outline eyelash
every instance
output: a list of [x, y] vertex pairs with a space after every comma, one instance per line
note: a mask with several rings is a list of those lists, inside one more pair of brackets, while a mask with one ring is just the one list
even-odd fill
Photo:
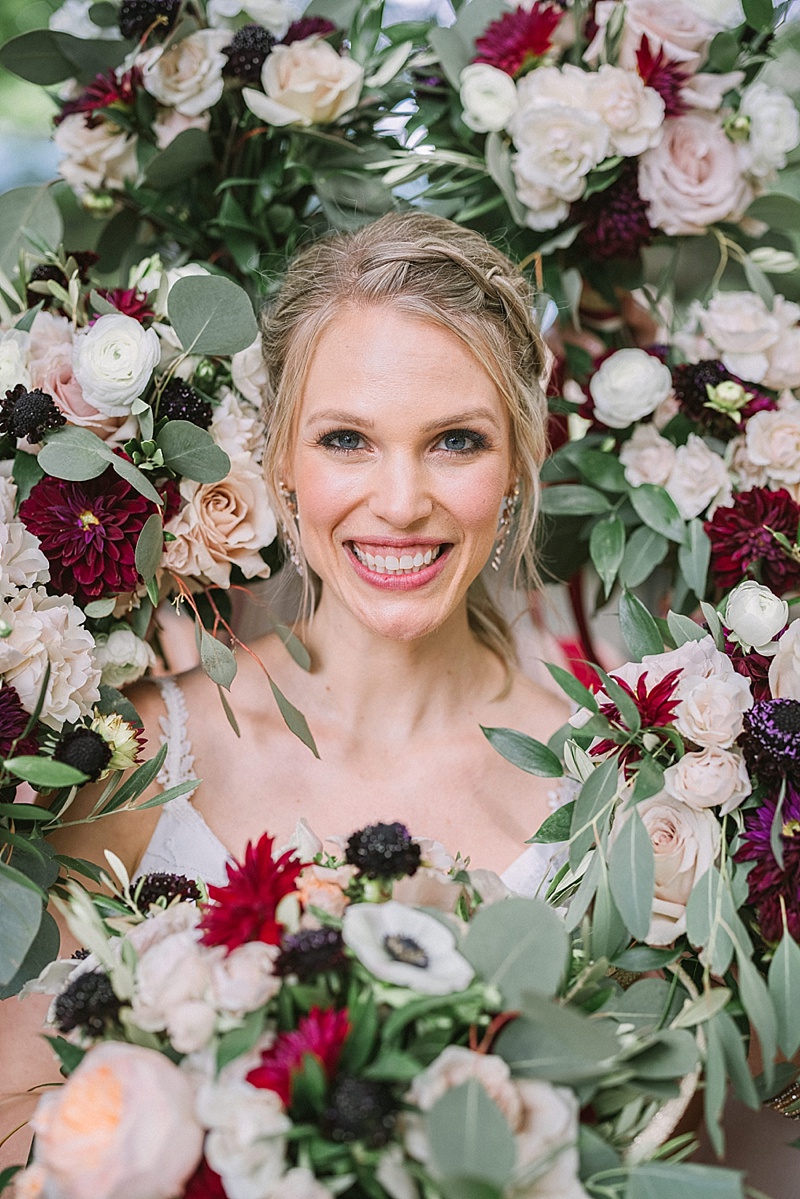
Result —
[[[446, 450], [445, 452], [460, 457], [469, 457], [489, 448], [489, 440], [484, 434], [468, 429], [451, 429], [442, 434], [437, 443], [449, 437], [465, 438], [471, 441], [471, 446], [461, 450]], [[318, 439], [318, 444], [339, 454], [346, 455], [359, 452], [363, 447], [346, 447], [335, 444], [335, 440], [345, 435], [353, 435], [361, 437], [355, 430], [345, 429], [336, 429], [321, 435]]]

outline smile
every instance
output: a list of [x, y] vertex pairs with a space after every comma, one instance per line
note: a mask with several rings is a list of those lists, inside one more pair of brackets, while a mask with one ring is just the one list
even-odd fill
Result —
[[414, 552], [405, 552], [401, 554], [373, 554], [353, 543], [349, 543], [353, 553], [361, 564], [369, 570], [378, 574], [404, 575], [417, 573], [437, 559], [445, 546], [441, 545], [423, 550], [421, 547]]
[[364, 544], [348, 541], [343, 544], [351, 565], [360, 578], [379, 590], [398, 591], [416, 590], [427, 585], [443, 571], [454, 545], [448, 542], [423, 544], [383, 545], [371, 543], [372, 547], [369, 551]]

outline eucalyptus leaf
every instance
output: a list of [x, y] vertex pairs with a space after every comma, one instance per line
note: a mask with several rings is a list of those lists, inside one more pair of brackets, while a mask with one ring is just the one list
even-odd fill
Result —
[[66, 787], [79, 786], [87, 781], [87, 776], [72, 766], [39, 755], [23, 755], [5, 759], [4, 768], [17, 777], [37, 786], [47, 789]]
[[633, 530], [627, 542], [619, 569], [620, 582], [627, 588], [635, 588], [649, 579], [655, 569], [665, 558], [669, 551], [669, 541], [660, 533], [646, 526], [641, 526]]
[[699, 641], [708, 636], [708, 632], [689, 617], [670, 611], [667, 616], [667, 625], [675, 642], [676, 648], [690, 641]]
[[486, 164], [490, 175], [505, 199], [510, 213], [517, 224], [524, 225], [526, 213], [524, 205], [520, 202], [516, 188], [511, 162], [511, 149], [499, 133], [493, 131], [488, 134], [485, 145]]
[[526, 844], [552, 844], [566, 841], [569, 836], [574, 806], [574, 802], [570, 801], [557, 809], [546, 818], [533, 837], [529, 838]]
[[703, 948], [702, 959], [708, 962], [716, 975], [723, 977], [729, 967], [733, 956], [733, 942], [724, 925], [731, 929], [737, 921], [736, 910], [730, 890], [729, 884], [725, 882], [716, 867], [712, 865], [695, 884], [687, 902], [687, 935], [693, 946]]
[[610, 889], [607, 867], [601, 858], [601, 871], [593, 907], [591, 923], [591, 954], [596, 960], [609, 959], [624, 948], [630, 941], [630, 937]]
[[543, 489], [541, 500], [541, 511], [548, 515], [585, 515], [602, 514], [610, 511], [611, 505], [608, 499], [600, 492], [588, 486], [577, 484], [550, 485]]
[[[19, 331], [26, 332], [30, 332], [36, 316], [44, 309], [44, 297], [34, 306], [26, 311], [20, 319], [16, 321], [14, 328]], [[25, 454], [24, 456], [29, 458], [34, 457], [33, 455]]]
[[206, 167], [214, 161], [214, 153], [208, 133], [197, 128], [189, 128], [178, 134], [166, 147], [151, 158], [145, 167], [144, 176], [147, 185], [158, 190], [165, 189], [183, 183], [194, 174]]
[[27, 81], [45, 87], [60, 83], [74, 75], [87, 82], [96, 76], [120, 65], [135, 45], [130, 41], [84, 38], [49, 29], [34, 29], [13, 38], [0, 49], [0, 64]]
[[577, 679], [570, 671], [551, 663], [544, 663], [547, 669], [553, 679], [567, 696], [571, 699], [580, 707], [586, 708], [592, 712], [597, 714], [598, 706], [594, 694]]
[[[630, 485], [625, 477], [624, 468], [617, 457], [613, 453], [591, 448], [582, 449], [580, 453], [573, 453], [571, 457], [588, 483], [603, 490], [615, 493], [627, 493], [630, 489]], [[577, 446], [583, 446], [580, 441]]]
[[[207, 431], [186, 420], [169, 420], [157, 435], [157, 444], [163, 455], [165, 465], [179, 475], [204, 484], [216, 483], [226, 477], [230, 470], [230, 459], [224, 450], [216, 443]], [[189, 281], [190, 277], [179, 282]]]
[[637, 514], [644, 523], [670, 540], [682, 544], [686, 536], [685, 524], [672, 498], [664, 488], [651, 484], [645, 483], [631, 489], [629, 498]]
[[12, 476], [17, 488], [17, 506], [27, 499], [33, 488], [44, 476], [44, 471], [38, 461], [38, 456], [24, 451], [17, 451], [15, 455]]
[[787, 1058], [792, 1059], [800, 1046], [800, 947], [786, 930], [776, 950], [769, 968], [768, 979], [769, 992], [775, 1008], [778, 1026], [778, 1041], [782, 1051]]
[[599, 521], [592, 529], [590, 537], [590, 555], [595, 568], [603, 583], [605, 599], [609, 596], [618, 571], [622, 562], [625, 549], [626, 535], [624, 525], [618, 517], [612, 516], [607, 519]]
[[655, 882], [655, 862], [651, 839], [637, 810], [633, 808], [622, 817], [617, 834], [610, 846], [608, 856], [609, 882], [615, 903], [632, 937], [639, 941], [645, 941], [650, 925]]
[[287, 698], [280, 690], [271, 678], [269, 681], [271, 690], [286, 725], [312, 752], [319, 759], [319, 754], [313, 737], [304, 716]]
[[229, 690], [237, 671], [236, 659], [231, 649], [207, 632], [199, 620], [195, 620], [195, 638], [203, 669], [212, 681]]
[[603, 811], [607, 822], [611, 803], [618, 787], [618, 763], [616, 757], [612, 756], [600, 764], [583, 785], [575, 803], [571, 830], [570, 863], [574, 868], [595, 841], [597, 825]]
[[667, 1028], [661, 1031], [642, 1049], [636, 1047], [627, 1055], [627, 1063], [635, 1072], [637, 1079], [661, 1081], [673, 1080], [691, 1073], [698, 1064], [698, 1048], [694, 1034], [684, 1029]]
[[161, 516], [157, 513], [153, 513], [148, 518], [142, 528], [138, 537], [135, 552], [135, 563], [137, 571], [145, 583], [149, 582], [155, 575], [161, 561], [163, 550], [163, 527]]
[[705, 596], [711, 549], [711, 542], [703, 527], [703, 522], [696, 518], [689, 521], [686, 527], [686, 542], [679, 547], [678, 554], [679, 567], [687, 584], [696, 597], [701, 600]]
[[679, 1013], [672, 1022], [671, 1027], [676, 1028], [690, 1028], [710, 1020], [728, 1005], [733, 994], [727, 987], [715, 987], [701, 993], [697, 998], [687, 1000]]
[[573, 1009], [555, 1004], [549, 999], [529, 994], [524, 1000], [521, 1017], [506, 1026], [495, 1041], [494, 1051], [507, 1062], [516, 1077], [544, 1079], [553, 1082], [575, 1083], [604, 1076], [620, 1050], [613, 1022], [595, 1017], [590, 1019]]
[[18, 187], [0, 194], [0, 270], [11, 279], [18, 268], [20, 253], [36, 249], [32, 236], [51, 249], [56, 249], [63, 236], [63, 221], [49, 185]]
[[[57, 958], [60, 945], [60, 935], [58, 924], [46, 909], [42, 914], [42, 918], [38, 930], [13, 978], [0, 987], [0, 1000], [6, 999], [18, 994], [25, 983], [37, 977], [46, 966]], [[2, 880], [0, 880], [0, 895], [2, 895]]]
[[555, 753], [542, 743], [526, 734], [506, 728], [488, 728], [481, 725], [481, 730], [494, 749], [504, 758], [527, 773], [542, 777], [562, 778], [563, 770], [561, 763]]
[[104, 444], [89, 430], [68, 425], [45, 435], [46, 443], [40, 451], [38, 457], [40, 465], [50, 476], [73, 481], [84, 481], [98, 477], [109, 467], [110, 452], [104, 453], [102, 448]]
[[637, 1164], [630, 1172], [625, 1199], [675, 1199], [676, 1195], [685, 1195], [695, 1199], [744, 1199], [743, 1175], [739, 1172], [725, 1168], [673, 1162], [650, 1161]]
[[87, 616], [92, 619], [102, 619], [112, 614], [116, 606], [117, 598], [114, 594], [100, 599], [92, 601], [85, 605], [84, 611]]
[[706, 1027], [706, 1033], [709, 1037], [712, 1029], [716, 1031], [723, 1054], [726, 1071], [740, 1100], [754, 1111], [760, 1107], [761, 1098], [748, 1061], [747, 1040], [728, 1010], [723, 1009], [718, 1012], [714, 1018]]
[[569, 941], [563, 921], [546, 902], [534, 899], [511, 897], [502, 903], [482, 906], [473, 918], [461, 945], [461, 951], [485, 982], [498, 988], [508, 1009], [518, 1009], [527, 993], [555, 996], [567, 964]]
[[764, 1074], [767, 1079], [771, 1078], [777, 1056], [778, 1024], [775, 1007], [768, 987], [761, 974], [755, 966], [745, 948], [737, 942], [736, 954], [739, 977], [739, 993], [742, 1005], [758, 1037], [763, 1057]]
[[35, 941], [43, 918], [44, 908], [38, 893], [24, 882], [14, 878], [16, 872], [5, 866], [0, 873], [0, 909], [4, 916], [0, 924], [0, 987], [4, 987], [11, 983], [20, 970]]
[[632, 1025], [637, 1032], [656, 1032], [663, 1021], [670, 1018], [673, 1006], [676, 1010], [680, 1003], [674, 999], [670, 983], [660, 978], [645, 978], [635, 982], [626, 989], [622, 989], [609, 997], [600, 1010], [603, 1015], [624, 1025]]
[[764, 222], [774, 229], [780, 229], [787, 232], [792, 231], [800, 231], [800, 201], [793, 196], [776, 192], [757, 197], [750, 206], [746, 215]]
[[227, 356], [248, 348], [257, 339], [258, 329], [250, 299], [242, 288], [230, 280], [221, 276], [187, 276], [177, 280], [170, 290], [168, 300], [169, 319], [184, 349], [193, 354], [219, 355]]
[[309, 671], [311, 664], [310, 655], [300, 639], [286, 626], [282, 624], [276, 624], [274, 630], [287, 649], [294, 661], [305, 671]]
[[662, 653], [664, 648], [663, 641], [655, 621], [641, 601], [626, 590], [622, 592], [619, 602], [619, 615], [621, 632], [630, 653], [638, 662], [646, 655]]
[[476, 1077], [446, 1092], [432, 1107], [425, 1117], [428, 1139], [437, 1175], [480, 1180], [501, 1188], [508, 1182], [516, 1160], [516, 1153], [514, 1137], [507, 1120]]

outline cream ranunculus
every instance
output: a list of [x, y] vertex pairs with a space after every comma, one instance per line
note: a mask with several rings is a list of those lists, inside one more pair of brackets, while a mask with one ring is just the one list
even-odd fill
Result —
[[720, 815], [724, 815], [738, 807], [753, 789], [742, 754], [734, 750], [710, 747], [700, 751], [687, 752], [676, 764], [667, 768], [664, 778], [664, 788], [669, 795], [698, 810], [717, 806]]
[[99, 699], [100, 673], [93, 660], [94, 639], [84, 627], [84, 614], [67, 595], [48, 596], [43, 587], [35, 587], [18, 593], [6, 601], [0, 601], [0, 619], [10, 626], [12, 632], [0, 641], [0, 675], [17, 690], [24, 708], [31, 713], [35, 710], [48, 667], [50, 671], [40, 720], [59, 732], [65, 722], [74, 722], [88, 714]]
[[[663, 792], [638, 804], [636, 809], [644, 824], [651, 841], [655, 857], [655, 884], [650, 928], [644, 941], [651, 946], [668, 946], [686, 931], [686, 905], [693, 889], [717, 858], [720, 844], [720, 827], [716, 816], [708, 810], [698, 810]], [[625, 813], [616, 820], [611, 836], [613, 841], [626, 817]]]
[[462, 119], [469, 128], [477, 132], [499, 131], [504, 129], [517, 108], [517, 90], [513, 79], [505, 72], [485, 63], [472, 63], [463, 69], [460, 76], [460, 100], [463, 110]]
[[28, 351], [30, 340], [30, 334], [21, 330], [10, 329], [0, 332], [0, 396], [4, 397], [6, 392], [21, 383], [28, 390], [31, 386], [31, 378], [28, 368]]
[[752, 580], [745, 580], [734, 588], [728, 596], [722, 622], [732, 635], [731, 640], [739, 644], [746, 653], [754, 651], [770, 656], [776, 652], [777, 644], [771, 644], [788, 622], [789, 616], [789, 605], [767, 587]]
[[250, 88], [243, 89], [244, 102], [258, 118], [276, 126], [330, 124], [355, 107], [360, 97], [364, 75], [363, 68], [351, 58], [339, 55], [329, 43], [316, 35], [287, 45], [276, 45], [265, 61], [261, 77], [263, 92]]
[[664, 99], [654, 89], [645, 85], [637, 73], [604, 63], [597, 72], [589, 75], [590, 87], [590, 102], [594, 111], [598, 112], [610, 131], [610, 152], [628, 157], [639, 156], [645, 149], [655, 146], [661, 140], [665, 109]]
[[625, 428], [653, 412], [668, 395], [672, 387], [671, 371], [658, 358], [639, 348], [627, 348], [615, 352], [605, 360], [591, 378], [589, 388], [594, 404], [594, 414], [599, 421], [611, 428]]
[[108, 314], [99, 317], [95, 323], [76, 337], [73, 347], [73, 370], [87, 400], [101, 412], [109, 416], [128, 416], [133, 401], [141, 397], [160, 359], [160, 347], [157, 335], [152, 329], [145, 329], [137, 320], [123, 314]]
[[794, 699], [800, 701], [800, 621], [796, 620], [791, 623], [778, 642], [778, 647], [770, 665], [768, 678], [771, 692], [774, 698]]
[[786, 166], [787, 156], [800, 142], [800, 116], [792, 99], [781, 90], [758, 80], [750, 85], [744, 92], [738, 114], [749, 120], [749, 136], [746, 146], [748, 171], [762, 181], [776, 178], [777, 171]]
[[473, 979], [474, 969], [457, 950], [455, 934], [436, 918], [424, 912], [393, 901], [381, 904], [351, 904], [343, 916], [343, 937], [346, 944], [368, 970], [381, 980], [412, 989], [421, 994], [448, 994], [465, 989]]
[[138, 173], [136, 154], [136, 136], [125, 132], [109, 121], [101, 120], [89, 126], [83, 113], [75, 113], [64, 117], [53, 135], [54, 143], [62, 156], [59, 163], [59, 173], [79, 198], [98, 191], [123, 191], [126, 181], [135, 179]]
[[748, 459], [755, 465], [764, 468], [771, 483], [778, 486], [797, 484], [800, 480], [800, 403], [795, 402], [788, 406], [772, 411], [757, 412], [748, 420], [745, 433], [745, 448]]
[[239, 566], [246, 578], [268, 577], [270, 571], [258, 552], [273, 542], [277, 532], [276, 520], [270, 505], [262, 474], [248, 454], [232, 460], [229, 475], [215, 484], [201, 484], [185, 479], [179, 485], [186, 505], [165, 527], [176, 539], [166, 544], [163, 561], [164, 568], [226, 588], [230, 585], [231, 566]]
[[636, 424], [633, 434], [622, 446], [619, 453], [619, 459], [625, 469], [625, 478], [633, 487], [646, 483], [662, 486], [666, 483], [674, 463], [676, 448], [674, 444], [660, 435], [654, 424], [650, 423]]
[[664, 486], [674, 502], [684, 520], [688, 520], [729, 501], [732, 491], [728, 470], [722, 457], [711, 449], [698, 434], [690, 434], [686, 444], [677, 448], [671, 472]]
[[127, 685], [137, 680], [150, 668], [156, 664], [155, 654], [148, 643], [137, 637], [128, 624], [120, 624], [106, 633], [96, 635], [95, 660], [101, 671], [102, 683], [117, 688]]
[[680, 680], [679, 692], [681, 699], [676, 710], [675, 723], [681, 735], [702, 747], [730, 748], [743, 730], [744, 713], [752, 707], [753, 702], [750, 681], [732, 670], [727, 676], [714, 676], [702, 678], [686, 676]]
[[43, 1094], [31, 1124], [35, 1132], [35, 1162], [46, 1174], [45, 1194], [60, 1199], [171, 1199], [181, 1191], [196, 1167], [202, 1154], [203, 1132], [194, 1114], [194, 1094], [190, 1081], [182, 1071], [158, 1051], [118, 1042], [106, 1042], [90, 1050], [65, 1084]]
[[646, 151], [639, 160], [639, 188], [642, 198], [649, 202], [648, 219], [651, 225], [671, 235], [702, 234], [708, 226], [724, 220], [735, 221], [743, 215], [754, 195], [753, 189], [743, 173], [739, 150], [727, 137], [717, 115], [694, 111], [664, 121], [662, 139], [658, 145]]
[[226, 30], [205, 29], [196, 32], [166, 47], [159, 46], [145, 52], [137, 58], [137, 64], [142, 71], [143, 86], [160, 104], [173, 108], [186, 117], [198, 117], [221, 99], [224, 85], [222, 70], [228, 60], [221, 50], [231, 39]]
[[[662, 50], [667, 59], [682, 66], [684, 71], [695, 72], [705, 59], [710, 42], [721, 25], [698, 11], [698, 5], [680, 0], [627, 0], [617, 54], [617, 64], [629, 70], [637, 70], [636, 55], [644, 35], [647, 39], [653, 55]], [[617, 0], [599, 0], [595, 7], [594, 16], [599, 29], [584, 57], [588, 62], [596, 62], [605, 48], [608, 23], [621, 12]]]

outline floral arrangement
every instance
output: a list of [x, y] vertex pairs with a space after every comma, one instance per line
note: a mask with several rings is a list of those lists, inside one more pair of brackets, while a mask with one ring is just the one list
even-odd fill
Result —
[[113, 855], [117, 898], [97, 906], [75, 886], [64, 912], [87, 950], [80, 958], [54, 963], [32, 987], [55, 994], [47, 1021], [67, 1082], [42, 1096], [32, 1122], [36, 1134], [32, 1162], [11, 1182], [13, 1196], [93, 1194], [97, 1199], [223, 1199], [368, 1193], [378, 1199], [471, 1192], [562, 1199], [667, 1197], [679, 1186], [711, 1187], [723, 1199], [742, 1196], [739, 1174], [680, 1162], [682, 1139], [661, 1147], [648, 1133], [652, 1116], [697, 1067], [697, 1037], [680, 995], [663, 980], [640, 979], [625, 990], [578, 937], [571, 940], [561, 917], [542, 901], [510, 897], [497, 875], [470, 871], [433, 842], [415, 839], [397, 822], [360, 829], [329, 855], [305, 827], [295, 848], [275, 854], [270, 836], [248, 846], [243, 862], [228, 864], [228, 884], [208, 890], [181, 876], [152, 875], [130, 882]]
[[682, 964], [702, 992], [698, 1002], [707, 1014], [704, 1100], [707, 1128], [721, 1152], [719, 1119], [726, 1071], [744, 1102], [755, 1107], [759, 1100], [729, 1008], [733, 996], [759, 1038], [765, 1065], [764, 1098], [775, 1092], [777, 1047], [791, 1060], [800, 1044], [800, 1020], [793, 996], [800, 974], [800, 877], [797, 852], [800, 809], [800, 621], [790, 622], [790, 604], [764, 585], [748, 579], [733, 589], [719, 609], [703, 603], [704, 627], [676, 613], [657, 623], [639, 601], [625, 592], [620, 614], [634, 660], [608, 674], [597, 667], [598, 689], [593, 693], [558, 667], [550, 670], [580, 707], [563, 732], [563, 765], [552, 749], [506, 730], [487, 731], [503, 755], [535, 773], [559, 775], [569, 801], [551, 816], [532, 841], [566, 843], [568, 860], [551, 888], [551, 902], [569, 901], [567, 924], [575, 928], [592, 905], [613, 932], [607, 950], [615, 966], [657, 970]]
[[689, 611], [702, 599], [720, 597], [745, 578], [763, 582], [783, 596], [800, 584], [800, 400], [800, 307], [777, 293], [768, 300], [753, 291], [716, 291], [706, 303], [694, 301], [683, 324], [662, 344], [609, 351], [595, 360], [580, 382], [568, 379], [563, 388], [576, 435], [554, 452], [547, 466], [543, 508], [554, 517], [557, 543], [562, 522], [579, 520], [583, 541], [561, 565], [566, 574], [590, 558], [601, 579], [606, 599], [617, 581], [624, 587], [637, 588], [658, 572], [662, 594], [668, 591], [673, 609]]
[[62, 156], [58, 171], [83, 206], [104, 222], [101, 249], [118, 258], [123, 243], [137, 242], [140, 254], [159, 252], [171, 261], [210, 261], [257, 292], [267, 290], [285, 260], [307, 235], [385, 211], [393, 205], [391, 195], [362, 169], [379, 143], [375, 125], [407, 92], [404, 71], [420, 54], [419, 35], [425, 24], [382, 30], [382, 4], [318, 3], [299, 16], [289, 0], [126, 0], [98, 5], [86, 0], [65, 0], [50, 17], [49, 27], [16, 37], [0, 53], [3, 65], [38, 85], [62, 84], [54, 140]]

